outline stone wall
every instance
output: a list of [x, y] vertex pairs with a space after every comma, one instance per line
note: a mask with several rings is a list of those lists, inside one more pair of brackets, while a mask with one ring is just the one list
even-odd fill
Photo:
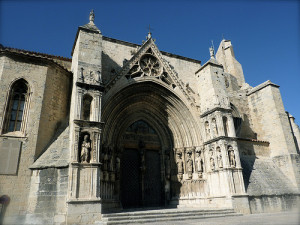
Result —
[[68, 180], [68, 168], [47, 168], [49, 169], [34, 170], [31, 183], [31, 187], [28, 204], [28, 212], [24, 224], [65, 224], [66, 218], [66, 207]]
[[296, 150], [293, 138], [291, 134], [291, 129], [289, 123], [288, 118], [285, 112], [278, 86], [273, 84], [269, 80], [261, 85], [252, 89], [248, 94], [249, 110], [251, 117], [251, 121], [253, 128], [257, 134], [257, 139], [262, 140], [266, 140], [270, 142], [271, 156], [281, 155], [286, 154], [292, 153], [296, 153]]
[[67, 121], [69, 114], [70, 101], [71, 89], [71, 78], [70, 74], [63, 71], [58, 68], [49, 67], [47, 73], [47, 80], [46, 80], [42, 110], [38, 134], [38, 138], [35, 155], [35, 158], [39, 158], [40, 154], [44, 152], [46, 147], [50, 144], [55, 134], [61, 126], [61, 125]]
[[[29, 168], [35, 160], [36, 150], [37, 145], [42, 149], [49, 143], [59, 125], [59, 121], [66, 117], [68, 113], [67, 109], [68, 103], [66, 96], [69, 95], [68, 89], [68, 85], [70, 77], [65, 75], [67, 72], [53, 62], [37, 57], [30, 56], [14, 53], [9, 53], [1, 57], [0, 89], [3, 90], [0, 94], [0, 127], [1, 133], [0, 138], [0, 142], [11, 140], [16, 140], [21, 142], [21, 148], [19, 156], [19, 162], [17, 166], [17, 173], [9, 175], [0, 174], [0, 195], [8, 195], [11, 200], [8, 206], [5, 214], [5, 218], [13, 218], [17, 221], [24, 221], [27, 210], [28, 197], [30, 189], [30, 183], [32, 172]], [[9, 93], [12, 83], [21, 78], [25, 79], [28, 83], [30, 93], [30, 98], [28, 110], [28, 115], [25, 133], [17, 132], [4, 134], [2, 130], [6, 110], [5, 109], [9, 97]], [[55, 98], [58, 95], [64, 96], [61, 102]], [[40, 134], [45, 137], [42, 142], [38, 143]], [[51, 118], [54, 121], [51, 123], [44, 122]], [[62, 86], [60, 86], [59, 77], [62, 77]], [[56, 117], [50, 117], [56, 113]], [[39, 129], [45, 132], [39, 131]]]
[[[32, 60], [27, 57], [23, 57], [16, 55], [10, 55], [8, 56], [2, 56], [1, 64], [2, 70], [0, 84], [0, 114], [1, 132], [5, 111], [4, 109], [7, 102], [10, 86], [12, 82], [20, 78], [23, 78], [27, 80], [32, 93], [31, 98], [31, 103], [29, 109], [27, 128], [25, 136], [14, 136], [10, 138], [19, 139], [22, 143], [22, 148], [20, 154], [18, 169], [16, 175], [0, 175], [0, 196], [5, 194], [9, 196], [11, 200], [7, 208], [5, 216], [13, 215], [21, 217], [26, 214], [27, 206], [27, 200], [29, 192], [31, 175], [32, 171], [28, 168], [34, 161], [34, 156], [38, 133], [39, 122], [40, 120], [43, 97], [40, 93], [44, 93], [45, 83], [46, 79], [47, 67], [38, 60]], [[0, 142], [7, 137], [1, 133]]]
[[269, 196], [265, 195], [259, 196], [250, 196], [249, 198], [249, 202], [251, 213], [266, 213], [275, 212], [286, 211], [295, 209], [299, 209], [300, 203], [300, 196], [298, 195], [286, 195], [282, 194], [284, 195], [275, 195]]

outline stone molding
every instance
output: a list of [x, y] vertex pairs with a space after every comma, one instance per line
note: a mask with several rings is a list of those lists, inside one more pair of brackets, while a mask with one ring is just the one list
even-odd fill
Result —
[[246, 95], [249, 96], [254, 93], [270, 85], [274, 87], [275, 87], [279, 88], [280, 86], [273, 83], [269, 80], [267, 80], [267, 81], [251, 89]]

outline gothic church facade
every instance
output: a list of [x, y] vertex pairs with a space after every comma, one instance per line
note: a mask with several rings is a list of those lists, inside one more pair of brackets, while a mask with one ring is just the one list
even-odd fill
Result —
[[0, 46], [0, 195], [6, 195], [11, 199], [5, 210], [4, 222], [8, 224], [29, 224], [47, 221], [54, 224], [85, 224], [100, 221], [102, 213], [106, 211], [145, 207], [170, 207], [229, 208], [242, 213], [271, 212], [296, 208], [299, 201], [300, 175], [300, 131], [292, 115], [285, 111], [279, 90], [279, 86], [269, 81], [253, 87], [246, 83], [241, 65], [235, 58], [231, 41], [222, 40], [216, 53], [210, 48], [210, 59], [204, 64], [197, 60], [160, 51], [150, 33], [141, 46], [103, 36], [94, 23], [94, 14], [90, 13], [90, 23], [78, 28], [71, 59]]

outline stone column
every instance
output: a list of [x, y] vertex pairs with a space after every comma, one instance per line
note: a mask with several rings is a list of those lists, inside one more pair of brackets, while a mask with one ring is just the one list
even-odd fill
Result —
[[100, 122], [101, 120], [101, 110], [100, 105], [101, 107], [101, 101], [102, 93], [97, 92], [97, 93], [94, 94], [94, 103], [93, 116], [92, 120], [95, 121]]
[[236, 168], [242, 168], [241, 165], [240, 157], [238, 147], [236, 142], [234, 141], [232, 144], [232, 146], [234, 150], [236, 164]]
[[227, 135], [230, 137], [236, 137], [235, 129], [234, 127], [234, 123], [232, 115], [228, 115], [227, 117], [228, 125], [229, 134]]
[[91, 154], [92, 154], [91, 161], [93, 163], [99, 163], [100, 150], [101, 140], [101, 135], [100, 130], [99, 132], [98, 130], [93, 132], [93, 150]]
[[81, 88], [77, 87], [77, 100], [76, 107], [76, 111], [75, 115], [76, 115], [75, 119], [81, 119], [81, 114], [82, 104], [83, 92]]
[[228, 153], [227, 148], [227, 142], [226, 144], [223, 140], [222, 143], [220, 146], [223, 158], [223, 167], [226, 168], [230, 168]]
[[78, 156], [79, 154], [79, 139], [80, 131], [80, 127], [76, 126], [75, 127], [74, 136], [73, 151], [72, 151], [73, 153], [71, 157], [72, 161], [75, 162], [79, 162]]
[[221, 112], [217, 111], [216, 114], [216, 119], [219, 135], [220, 136], [225, 136], [225, 134], [223, 122], [223, 118]]

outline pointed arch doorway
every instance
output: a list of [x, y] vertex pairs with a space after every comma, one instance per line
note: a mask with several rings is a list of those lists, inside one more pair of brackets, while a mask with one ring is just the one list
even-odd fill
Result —
[[143, 120], [138, 120], [128, 127], [122, 136], [121, 142], [124, 147], [122, 152], [121, 161], [121, 180], [120, 187], [122, 208], [158, 207], [164, 204], [164, 193], [163, 188], [164, 179], [162, 171], [162, 151], [160, 138], [156, 132], [148, 123]]

